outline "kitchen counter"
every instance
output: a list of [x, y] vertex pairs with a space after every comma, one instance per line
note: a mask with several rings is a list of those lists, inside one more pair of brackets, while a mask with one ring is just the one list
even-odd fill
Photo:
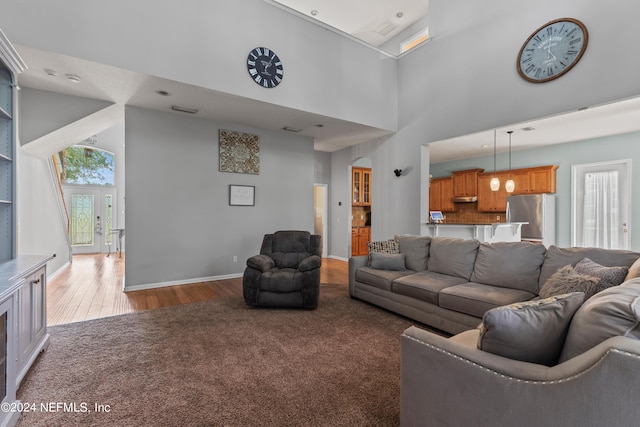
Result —
[[475, 239], [484, 242], [512, 242], [521, 240], [521, 226], [528, 222], [504, 222], [502, 223], [483, 224], [445, 223], [430, 223], [426, 224], [426, 230], [431, 237], [452, 237], [468, 239]]

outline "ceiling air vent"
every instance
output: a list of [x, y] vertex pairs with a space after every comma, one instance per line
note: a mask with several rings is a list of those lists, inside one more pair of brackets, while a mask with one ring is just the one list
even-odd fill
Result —
[[196, 109], [192, 109], [190, 108], [173, 105], [171, 107], [172, 110], [185, 113], [191, 114], [195, 114], [199, 111]]
[[386, 36], [391, 32], [397, 28], [398, 27], [394, 24], [388, 21], [387, 21], [378, 25], [373, 31], [383, 36]]

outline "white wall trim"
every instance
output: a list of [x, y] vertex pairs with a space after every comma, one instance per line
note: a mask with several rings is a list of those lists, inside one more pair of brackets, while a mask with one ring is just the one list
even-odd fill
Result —
[[346, 262], [350, 259], [346, 258], [333, 255], [331, 255], [326, 258], [328, 258], [338, 260]]
[[6, 36], [0, 28], [0, 59], [4, 62], [16, 73], [20, 73], [26, 70], [27, 66], [16, 50]]
[[124, 286], [124, 292], [129, 292], [150, 289], [172, 286], [176, 286], [190, 284], [213, 281], [224, 280], [236, 278], [241, 278], [243, 275], [243, 273], [235, 273], [233, 274], [196, 278], [181, 280], [163, 282], [143, 284], [130, 286]]

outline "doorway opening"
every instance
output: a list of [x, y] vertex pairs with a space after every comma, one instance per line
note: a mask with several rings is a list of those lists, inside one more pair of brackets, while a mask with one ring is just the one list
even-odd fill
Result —
[[631, 169], [631, 159], [575, 165], [572, 166], [572, 246], [598, 247], [609, 249], [630, 249], [630, 231]]
[[328, 257], [328, 184], [314, 184], [314, 234], [322, 236], [322, 251], [323, 257]]

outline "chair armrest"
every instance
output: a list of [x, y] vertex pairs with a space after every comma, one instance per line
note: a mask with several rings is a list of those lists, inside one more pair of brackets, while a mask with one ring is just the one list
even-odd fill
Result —
[[246, 263], [248, 267], [256, 269], [264, 273], [264, 272], [268, 271], [273, 268], [275, 264], [274, 260], [270, 257], [266, 255], [260, 254], [261, 255], [256, 255], [249, 258]]
[[316, 255], [313, 255], [306, 258], [300, 262], [298, 266], [298, 270], [302, 272], [308, 271], [322, 267], [321, 266], [321, 257]]
[[[640, 382], [635, 374], [640, 366], [640, 341], [622, 337], [611, 338], [586, 352], [561, 364], [551, 367], [501, 357], [412, 326], [401, 335], [401, 426], [420, 426], [426, 418], [434, 425], [475, 425], [508, 426], [516, 424], [521, 426], [634, 425], [640, 417], [640, 407], [634, 403], [636, 393], [640, 393]], [[495, 408], [506, 408], [502, 412]]]

